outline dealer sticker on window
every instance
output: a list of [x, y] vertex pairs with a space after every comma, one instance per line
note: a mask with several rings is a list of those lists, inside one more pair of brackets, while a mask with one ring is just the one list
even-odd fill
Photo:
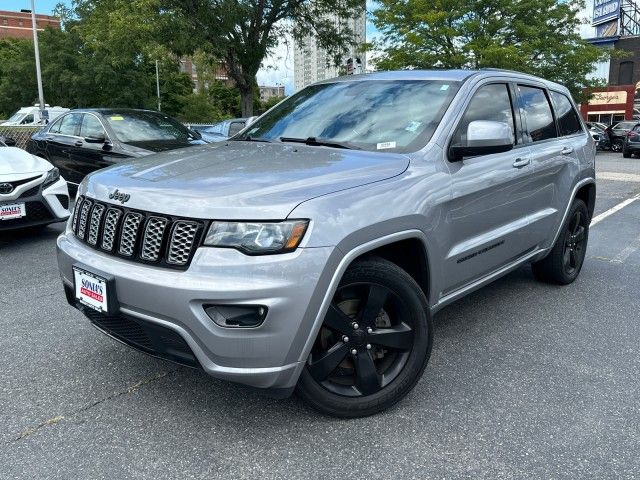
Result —
[[75, 286], [75, 297], [83, 304], [99, 312], [108, 313], [107, 283], [106, 279], [87, 271], [73, 266]]
[[389, 149], [396, 148], [396, 142], [386, 142], [382, 143], [377, 143], [377, 148], [378, 150], [383, 149]]
[[0, 205], [0, 220], [7, 220], [21, 218], [26, 216], [26, 208], [24, 203], [17, 204]]

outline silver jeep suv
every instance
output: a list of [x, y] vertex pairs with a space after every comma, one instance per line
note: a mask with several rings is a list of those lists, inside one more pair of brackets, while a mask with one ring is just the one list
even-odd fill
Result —
[[558, 284], [574, 282], [583, 264], [595, 199], [594, 145], [565, 87], [517, 72], [493, 71], [413, 71], [380, 73], [329, 80], [312, 85], [285, 100], [227, 142], [178, 150], [122, 163], [91, 175], [81, 184], [75, 210], [57, 244], [59, 265], [68, 300], [102, 332], [146, 353], [204, 370], [213, 376], [287, 395], [294, 391], [321, 412], [344, 417], [366, 416], [391, 406], [410, 391], [422, 375], [430, 355], [433, 332], [431, 316], [446, 305], [528, 262], [537, 278]]

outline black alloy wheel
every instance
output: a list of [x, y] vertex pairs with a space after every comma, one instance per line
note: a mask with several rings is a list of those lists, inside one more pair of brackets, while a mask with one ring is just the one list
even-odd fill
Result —
[[586, 223], [587, 219], [580, 210], [576, 210], [569, 222], [567, 232], [565, 238], [565, 247], [563, 255], [563, 265], [567, 276], [574, 276], [581, 267], [585, 256], [585, 248], [586, 230], [588, 226]]
[[614, 139], [611, 144], [611, 150], [614, 152], [622, 152], [624, 143], [622, 139]]
[[351, 417], [370, 415], [394, 404], [410, 391], [422, 374], [430, 353], [432, 332], [426, 298], [412, 277], [395, 265], [383, 259], [372, 258], [358, 262], [348, 269], [334, 295], [312, 349], [298, 385], [298, 394], [317, 409], [334, 416]]

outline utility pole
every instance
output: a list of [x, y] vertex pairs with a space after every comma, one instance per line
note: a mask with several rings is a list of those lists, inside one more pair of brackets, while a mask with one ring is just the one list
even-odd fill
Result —
[[156, 79], [158, 108], [158, 111], [161, 111], [161, 100], [160, 89], [159, 68], [159, 62], [160, 61], [156, 60]]
[[35, 0], [31, 0], [31, 10], [32, 24], [34, 44], [36, 68], [38, 88], [40, 108], [40, 119], [45, 121], [45, 106], [41, 71], [40, 58], [38, 40], [37, 27], [35, 11]]

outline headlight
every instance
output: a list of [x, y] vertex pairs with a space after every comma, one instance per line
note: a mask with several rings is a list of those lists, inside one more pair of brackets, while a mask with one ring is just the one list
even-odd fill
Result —
[[48, 172], [43, 184], [43, 188], [45, 188], [50, 185], [56, 182], [60, 177], [59, 169], [55, 167]]
[[249, 255], [269, 254], [290, 252], [296, 249], [302, 240], [308, 226], [309, 220], [291, 220], [280, 222], [228, 222], [214, 221], [210, 227], [204, 241], [204, 245], [218, 247], [235, 248]]

